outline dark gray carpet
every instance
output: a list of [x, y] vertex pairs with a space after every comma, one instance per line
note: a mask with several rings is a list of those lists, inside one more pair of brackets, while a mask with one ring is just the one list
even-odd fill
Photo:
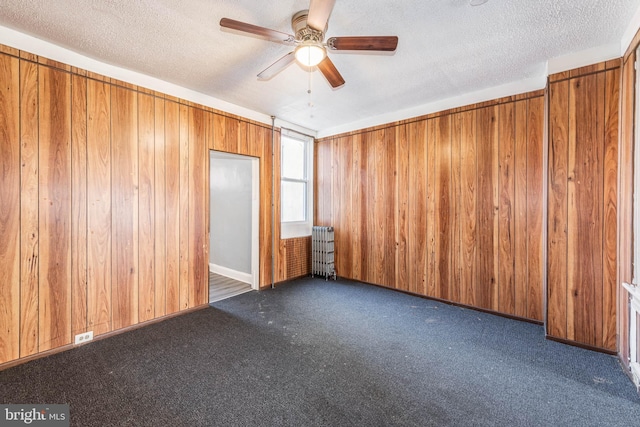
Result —
[[213, 308], [198, 311], [0, 372], [0, 400], [4, 403], [70, 403], [72, 425], [91, 426], [308, 426], [387, 425], [410, 426], [637, 426], [640, 419], [640, 398], [614, 357], [544, 340], [542, 327], [447, 305], [359, 283], [306, 278], [284, 284], [273, 290], [248, 293], [213, 304]]

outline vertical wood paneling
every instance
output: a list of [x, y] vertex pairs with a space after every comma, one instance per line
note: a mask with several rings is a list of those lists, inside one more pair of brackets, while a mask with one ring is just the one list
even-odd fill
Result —
[[250, 155], [249, 143], [248, 134], [249, 126], [250, 126], [247, 122], [241, 121], [238, 125], [238, 138], [237, 153], [243, 155]]
[[616, 295], [617, 253], [616, 244], [618, 208], [618, 146], [619, 136], [618, 127], [620, 90], [619, 92], [620, 72], [619, 68], [606, 72], [604, 108], [604, 158], [603, 163], [604, 173], [603, 194], [604, 198], [603, 203], [604, 208], [603, 213], [603, 297], [602, 302], [603, 308], [602, 347], [609, 349], [616, 349]]
[[20, 193], [21, 177], [20, 160], [20, 60], [6, 55], [0, 55], [0, 125], [0, 176], [2, 180], [0, 187], [0, 350], [0, 363], [18, 358], [20, 353], [20, 273], [21, 269], [20, 232]]
[[225, 147], [225, 142], [226, 120], [225, 116], [218, 114], [213, 114], [213, 137], [212, 144], [210, 148], [217, 151], [224, 151]]
[[[618, 136], [620, 71], [615, 68], [590, 74], [572, 73], [571, 79], [554, 82], [550, 86], [550, 106], [549, 115], [550, 127], [549, 200], [549, 258], [548, 262], [549, 292], [547, 308], [548, 334], [599, 348], [616, 350], [614, 327], [616, 313], [615, 294], [617, 214]], [[558, 225], [565, 229], [560, 233]]]
[[138, 323], [138, 282], [139, 278], [138, 247], [138, 155], [137, 94], [131, 90], [111, 85], [111, 155], [112, 207], [112, 312], [113, 329], [118, 329]]
[[[335, 194], [339, 197], [333, 198], [334, 222], [330, 225], [333, 225], [335, 238], [341, 238], [341, 241], [345, 241], [344, 236], [342, 236], [342, 217], [344, 208], [342, 193], [335, 187], [339, 185], [340, 181], [344, 179], [343, 172], [343, 158], [340, 154], [339, 138], [332, 141], [332, 150], [337, 153], [334, 158], [333, 169], [336, 178], [332, 180], [331, 194]], [[340, 266], [341, 248], [335, 247], [334, 257], [335, 255], [335, 268], [337, 272], [341, 266]], [[285, 260], [281, 260], [282, 263]]]
[[449, 284], [449, 297], [452, 301], [461, 302], [462, 293], [461, 284], [461, 270], [462, 266], [461, 261], [461, 158], [462, 115], [463, 114], [455, 114], [451, 116], [451, 171], [452, 197], [450, 207], [451, 211], [452, 225], [450, 230], [451, 252], [451, 280]]
[[112, 219], [111, 154], [111, 105], [110, 86], [105, 83], [90, 79], [87, 84], [87, 114], [88, 118], [87, 127], [87, 225], [88, 229], [87, 258], [88, 328], [98, 335], [112, 330], [111, 315], [112, 295], [111, 291], [112, 277], [112, 232], [111, 223]]
[[[384, 137], [384, 129], [370, 133], [373, 148], [372, 153], [374, 160], [373, 170], [382, 171], [373, 181], [374, 187], [372, 188], [374, 204], [373, 211], [373, 227], [371, 230], [372, 244], [374, 249], [371, 260], [370, 267], [374, 272], [373, 282], [381, 285], [388, 286], [385, 274], [385, 267], [389, 264], [384, 262], [386, 254], [386, 246], [387, 242], [386, 229], [387, 220], [386, 215], [387, 197], [389, 197], [389, 202], [393, 203], [393, 197], [386, 192], [386, 187], [385, 183], [390, 180], [384, 178], [389, 176], [385, 159], [386, 149]], [[391, 222], [394, 218], [388, 218]]]
[[71, 93], [70, 74], [40, 65], [39, 73], [39, 250], [39, 352], [71, 343], [71, 113]]
[[[351, 238], [352, 264], [349, 275], [346, 271], [343, 277], [350, 277], [356, 280], [362, 280], [362, 264], [363, 260], [362, 253], [362, 208], [363, 198], [362, 191], [363, 185], [362, 181], [364, 173], [362, 162], [362, 139], [360, 133], [348, 139], [347, 144], [351, 143], [352, 149], [352, 160], [353, 164], [352, 173], [352, 184], [351, 188], [355, 191], [350, 191], [351, 195], [352, 216], [353, 220], [351, 224]], [[325, 200], [320, 199], [319, 203], [326, 203]]]
[[635, 80], [636, 76], [635, 63], [636, 59], [635, 50], [632, 50], [622, 68], [621, 86], [620, 93], [621, 100], [620, 107], [620, 137], [618, 153], [619, 181], [618, 195], [617, 234], [617, 295], [617, 332], [619, 336], [618, 349], [621, 361], [628, 367], [630, 352], [630, 324], [628, 304], [630, 294], [621, 286], [623, 282], [631, 283], [633, 276], [633, 171], [634, 124], [636, 111], [635, 101]]
[[206, 230], [206, 214], [205, 195], [208, 190], [209, 186], [205, 184], [209, 171], [205, 171], [207, 151], [206, 149], [205, 112], [194, 108], [189, 108], [189, 160], [190, 180], [189, 203], [190, 220], [189, 227], [189, 259], [191, 260], [189, 274], [190, 289], [189, 294], [189, 306], [194, 307], [206, 303], [206, 290], [208, 286], [208, 258], [205, 258], [206, 237], [208, 237]]
[[138, 226], [139, 252], [138, 250], [139, 262], [138, 318], [140, 322], [149, 320], [155, 317], [155, 244], [155, 114], [155, 104], [154, 97], [140, 93], [138, 97], [138, 157], [139, 161], [138, 194], [139, 211]]
[[165, 177], [166, 199], [166, 277], [166, 314], [172, 314], [180, 309], [180, 217], [180, 115], [179, 104], [171, 101], [165, 101], [165, 161], [166, 173]]
[[591, 95], [597, 90], [597, 74], [571, 80], [569, 87], [569, 131], [568, 186], [567, 265], [567, 338], [598, 347], [596, 325], [601, 322], [601, 311], [597, 307], [601, 300], [597, 300], [595, 292], [602, 279], [602, 232], [601, 221], [602, 191], [601, 187], [602, 139], [597, 133], [598, 119], [597, 109], [599, 100]]
[[427, 121], [419, 121], [407, 125], [409, 157], [408, 164], [408, 175], [410, 180], [408, 185], [409, 211], [408, 236], [409, 270], [407, 291], [424, 294], [427, 292], [427, 274], [428, 234], [424, 231], [431, 222], [427, 212]]
[[513, 237], [514, 287], [514, 315], [527, 318], [528, 294], [527, 231], [527, 179], [528, 175], [527, 162], [527, 156], [528, 110], [529, 100], [523, 100], [515, 103], [514, 108], [515, 131], [514, 150], [514, 172], [513, 229], [514, 233]]
[[545, 173], [543, 166], [544, 144], [544, 115], [545, 101], [543, 97], [539, 97], [528, 100], [527, 132], [527, 174], [526, 205], [527, 212], [526, 217], [527, 251], [525, 256], [527, 261], [527, 312], [526, 317], [537, 320], [542, 321], [544, 317], [543, 310], [543, 280], [546, 270], [544, 259], [544, 242], [543, 237], [544, 231], [543, 218], [544, 204], [543, 177]]
[[515, 210], [515, 179], [514, 175], [515, 169], [515, 103], [509, 103], [498, 106], [499, 137], [498, 160], [499, 168], [498, 241], [498, 289], [499, 301], [497, 309], [501, 312], [509, 314], [515, 314], [516, 297], [515, 292], [515, 220], [514, 216]]
[[[350, 225], [347, 219], [347, 212], [350, 212], [350, 199], [347, 197], [349, 193], [339, 191], [338, 186], [345, 185], [345, 181], [351, 181], [347, 176], [349, 170], [347, 163], [351, 157], [350, 147], [344, 144], [342, 140], [339, 138], [333, 141], [333, 148], [336, 152], [334, 163], [334, 171], [336, 178], [333, 182], [332, 194], [339, 195], [333, 202], [336, 213], [334, 216], [334, 228], [335, 234], [344, 243], [344, 247], [335, 247], [335, 266], [337, 274], [345, 269], [351, 262], [351, 251], [347, 250], [350, 244], [349, 237], [349, 231]], [[280, 263], [284, 263], [287, 259], [282, 259]]]
[[548, 237], [547, 296], [547, 334], [561, 338], [567, 337], [567, 214], [568, 143], [569, 137], [569, 81], [563, 81], [549, 85], [549, 155], [548, 183], [549, 187], [548, 196], [548, 223], [547, 227]]
[[497, 154], [497, 107], [488, 107], [477, 110], [477, 154], [478, 188], [478, 275], [476, 293], [476, 300], [479, 307], [498, 310], [498, 281], [497, 266], [498, 254], [496, 250], [498, 229], [497, 224], [497, 214], [498, 206], [496, 198], [497, 194], [497, 171], [498, 167]]
[[450, 300], [449, 287], [453, 278], [451, 270], [452, 251], [451, 232], [453, 226], [452, 205], [451, 158], [451, 115], [434, 118], [434, 126], [436, 130], [435, 151], [435, 220], [436, 231], [435, 236], [435, 292], [434, 297]]
[[[0, 168], [3, 177], [0, 189], [0, 322], [0, 364], [73, 343], [74, 334], [90, 329], [96, 336], [207, 303], [208, 216], [208, 148], [217, 144], [227, 151], [252, 155], [261, 158], [260, 231], [261, 287], [271, 282], [271, 177], [280, 159], [272, 160], [271, 130], [264, 126], [214, 113], [190, 103], [19, 51], [5, 49], [0, 55]], [[276, 263], [282, 266], [276, 281], [308, 272], [309, 239], [294, 239], [281, 245], [286, 250], [275, 252]], [[350, 209], [342, 209], [339, 219], [351, 228]], [[345, 166], [345, 183], [353, 177], [351, 169]], [[279, 206], [279, 187], [272, 201]], [[396, 249], [385, 244], [385, 255]], [[393, 270], [385, 267], [385, 275], [394, 276]], [[276, 222], [275, 235], [281, 230]], [[351, 154], [351, 145], [343, 146]]]
[[[543, 267], [542, 260], [543, 110], [544, 100], [540, 93], [532, 97], [475, 107], [465, 111], [440, 114], [420, 120], [320, 140], [317, 144], [318, 188], [331, 181], [330, 192], [319, 190], [316, 220], [332, 217], [337, 228], [344, 224], [345, 204], [352, 208], [351, 234], [336, 233], [336, 246], [351, 249], [350, 258], [338, 260], [341, 276], [519, 316], [541, 320]], [[352, 176], [350, 185], [344, 185], [347, 176]], [[381, 218], [387, 219], [383, 230]]]
[[396, 266], [395, 262], [384, 262], [387, 260], [395, 261], [396, 248], [395, 231], [394, 227], [396, 215], [396, 202], [397, 194], [395, 190], [395, 177], [397, 176], [396, 163], [396, 157], [395, 130], [391, 129], [385, 129], [381, 136], [382, 140], [384, 157], [385, 168], [387, 179], [383, 179], [384, 187], [384, 197], [382, 201], [384, 207], [383, 214], [384, 218], [381, 220], [385, 243], [383, 257], [381, 264], [383, 267], [383, 282], [385, 286], [391, 287], [395, 287], [396, 277]]
[[239, 140], [238, 135], [239, 120], [232, 118], [226, 118], [225, 121], [224, 151], [235, 153], [239, 152], [238, 151]]
[[[425, 295], [434, 296], [437, 294], [436, 287], [436, 203], [437, 196], [436, 191], [436, 177], [435, 173], [436, 151], [436, 145], [438, 128], [435, 125], [435, 120], [431, 119], [426, 121], [426, 125], [425, 152], [426, 156], [425, 171], [426, 181], [425, 185], [426, 195], [426, 213], [425, 217], [426, 229], [426, 266]], [[422, 233], [423, 228], [419, 228], [418, 233]]]
[[[412, 268], [408, 241], [409, 239], [409, 217], [410, 213], [409, 206], [409, 186], [411, 181], [409, 175], [409, 146], [408, 125], [401, 125], [395, 128], [396, 160], [396, 166], [395, 192], [397, 196], [395, 200], [396, 219], [395, 226], [396, 233], [395, 237], [397, 248], [395, 256], [396, 275], [394, 286], [396, 289], [409, 290], [409, 270]], [[341, 138], [342, 145], [347, 145], [348, 138]], [[353, 192], [342, 192], [350, 195]]]
[[71, 110], [72, 129], [71, 140], [71, 198], [72, 208], [71, 231], [71, 273], [72, 289], [71, 293], [72, 331], [73, 336], [87, 330], [87, 317], [88, 313], [87, 302], [87, 138], [87, 78], [73, 74], [71, 81], [72, 87]]
[[476, 154], [477, 150], [476, 143], [476, 110], [462, 113], [461, 132], [460, 166], [461, 178], [461, 197], [460, 201], [461, 239], [461, 297], [460, 302], [465, 304], [476, 305], [476, 279], [478, 271], [477, 234], [477, 163]]
[[[370, 171], [376, 171], [376, 155], [374, 135], [372, 132], [367, 132], [363, 137], [363, 163], [368, 173], [366, 179], [366, 186], [364, 190], [365, 197], [363, 199], [366, 203], [366, 208], [363, 203], [362, 212], [366, 212], [366, 218], [363, 222], [365, 226], [363, 233], [365, 245], [362, 249], [363, 259], [362, 272], [365, 281], [369, 283], [381, 284], [377, 277], [376, 255], [379, 250], [377, 245], [376, 226], [376, 187], [377, 179], [382, 179], [378, 175], [370, 173]], [[329, 159], [329, 166], [328, 171], [333, 160]]]
[[[263, 242], [263, 249], [260, 261], [261, 286], [265, 286], [272, 282], [272, 253], [273, 239], [271, 223], [272, 213], [271, 205], [272, 201], [272, 178], [271, 173], [274, 168], [279, 168], [279, 159], [276, 159], [277, 163], [274, 165], [273, 153], [271, 137], [271, 131], [260, 127], [257, 131], [257, 140], [262, 142], [258, 148], [261, 148], [260, 191], [261, 199], [264, 203], [261, 204], [260, 220], [260, 242]], [[280, 203], [276, 198], [273, 203]]]
[[179, 112], [179, 213], [179, 251], [180, 255], [179, 268], [179, 303], [180, 311], [189, 307], [189, 271], [190, 267], [189, 260], [189, 182], [189, 107], [185, 105], [179, 105]]
[[[34, 63], [20, 60], [20, 162], [21, 166], [20, 189], [20, 249], [21, 253], [20, 286], [20, 357], [25, 357], [38, 352], [39, 316], [39, 254], [38, 207], [39, 203], [38, 134], [39, 125], [38, 80], [38, 66]], [[0, 271], [7, 272], [11, 270], [3, 267]], [[9, 284], [9, 280], [1, 279], [2, 283]], [[10, 242], [10, 238], [5, 240], [3, 236], [4, 243]], [[6, 260], [11, 259], [3, 255], [2, 259]], [[2, 111], [12, 111], [3, 107]], [[4, 142], [11, 138], [2, 138]], [[2, 206], [6, 206], [3, 199]]]
[[165, 101], [159, 98], [155, 98], [155, 106], [154, 157], [155, 161], [154, 165], [155, 213], [154, 223], [155, 227], [154, 233], [155, 243], [155, 270], [154, 311], [156, 317], [162, 316], [166, 314], [166, 288], [167, 284], [166, 277], [167, 252], [166, 237], [166, 174], [165, 151]]

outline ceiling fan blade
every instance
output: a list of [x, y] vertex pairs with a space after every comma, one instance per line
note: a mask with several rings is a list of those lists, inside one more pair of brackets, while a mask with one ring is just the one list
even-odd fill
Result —
[[352, 37], [332, 37], [327, 40], [327, 46], [333, 50], [359, 50], [382, 51], [395, 51], [398, 41], [398, 36], [354, 36]]
[[294, 52], [290, 52], [276, 61], [261, 72], [256, 76], [261, 80], [269, 80], [285, 68], [295, 60]]
[[222, 18], [220, 21], [220, 26], [222, 27], [240, 31], [260, 36], [276, 42], [287, 43], [294, 43], [294, 38], [292, 35], [278, 31], [258, 26], [227, 18]]
[[307, 19], [307, 25], [312, 28], [319, 31], [324, 31], [327, 25], [327, 22], [335, 3], [335, 0], [311, 0]]
[[334, 64], [329, 58], [330, 57], [325, 57], [317, 66], [333, 88], [341, 87], [345, 82], [345, 81], [338, 71]]

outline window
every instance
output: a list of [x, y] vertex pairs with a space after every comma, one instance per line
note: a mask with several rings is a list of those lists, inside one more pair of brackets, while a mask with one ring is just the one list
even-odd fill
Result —
[[312, 166], [313, 150], [312, 143], [314, 139], [283, 130], [281, 137], [281, 208], [282, 238], [288, 238], [306, 236], [311, 234], [312, 222], [312, 207], [313, 193], [311, 179], [313, 175]]

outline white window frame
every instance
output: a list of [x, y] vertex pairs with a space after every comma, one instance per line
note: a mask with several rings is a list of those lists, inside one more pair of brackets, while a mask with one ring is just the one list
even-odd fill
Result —
[[[285, 129], [281, 129], [281, 138], [284, 137], [301, 141], [305, 143], [305, 159], [306, 163], [305, 167], [306, 175], [306, 221], [286, 222], [282, 222], [282, 196], [280, 203], [281, 212], [280, 216], [281, 228], [281, 239], [286, 239], [300, 237], [310, 236], [313, 224], [313, 202], [314, 198], [313, 187], [313, 179], [314, 173], [313, 166], [314, 138], [300, 134], [296, 132]], [[300, 182], [299, 180], [288, 180], [282, 176], [282, 148], [281, 150], [280, 157], [281, 168], [280, 189], [283, 181]]]

